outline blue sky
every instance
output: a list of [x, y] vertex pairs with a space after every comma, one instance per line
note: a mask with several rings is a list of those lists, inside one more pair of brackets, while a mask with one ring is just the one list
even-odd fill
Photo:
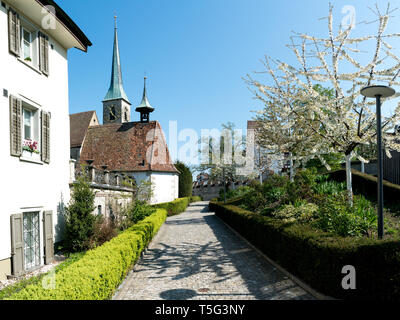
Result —
[[[222, 123], [234, 122], [238, 128], [246, 129], [246, 122], [253, 117], [252, 110], [258, 110], [263, 107], [255, 100], [242, 79], [248, 73], [264, 70], [260, 60], [265, 54], [291, 63], [295, 63], [295, 57], [287, 47], [292, 30], [317, 35], [327, 35], [327, 23], [318, 19], [327, 16], [329, 1], [321, 0], [304, 0], [300, 1], [286, 0], [131, 0], [58, 0], [60, 5], [82, 29], [93, 43], [87, 54], [73, 49], [69, 54], [70, 114], [95, 109], [102, 122], [102, 101], [108, 89], [110, 81], [113, 35], [114, 15], [118, 15], [118, 28], [123, 77], [125, 90], [134, 107], [140, 103], [143, 87], [143, 75], [148, 75], [148, 93], [150, 102], [156, 109], [150, 118], [160, 122], [168, 139], [169, 120], [178, 121], [178, 131], [187, 128], [195, 129], [200, 136], [200, 129], [220, 128]], [[344, 6], [351, 5], [355, 8], [357, 22], [372, 17], [366, 3], [373, 5], [373, 1], [338, 1], [334, 0], [334, 14], [337, 25], [344, 16], [342, 10]], [[393, 31], [399, 25], [400, 13], [398, 11], [390, 24]], [[364, 34], [369, 27], [357, 26], [355, 31]], [[133, 109], [132, 115], [137, 122], [139, 116]], [[386, 1], [379, 1], [381, 6]]]

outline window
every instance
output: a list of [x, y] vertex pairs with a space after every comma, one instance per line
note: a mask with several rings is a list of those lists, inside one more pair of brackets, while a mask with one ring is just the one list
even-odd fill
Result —
[[24, 252], [25, 270], [29, 270], [35, 267], [40, 265], [40, 235], [39, 216], [39, 212], [32, 213], [23, 213], [23, 228], [24, 248]]
[[22, 58], [27, 62], [31, 63], [32, 61], [32, 34], [27, 29], [23, 28], [22, 29], [22, 42], [23, 54]]
[[32, 158], [37, 158], [39, 157], [34, 155], [40, 155], [39, 142], [39, 122], [38, 111], [32, 107], [27, 104], [23, 102], [22, 104], [23, 108], [22, 107], [23, 113], [22, 142], [23, 156]]
[[33, 138], [32, 132], [33, 118], [33, 112], [27, 109], [23, 109], [24, 119], [24, 139], [26, 140], [30, 139], [29, 140]]
[[49, 75], [49, 49], [50, 45], [48, 36], [47, 36], [41, 32], [38, 26], [33, 24], [25, 18], [21, 16], [11, 8], [9, 8], [8, 17], [8, 27], [9, 49], [10, 53], [16, 56], [21, 61], [28, 65], [38, 72], [40, 72], [47, 76]]
[[99, 204], [97, 210], [98, 208], [98, 215], [101, 216], [102, 214], [102, 206], [100, 205]]

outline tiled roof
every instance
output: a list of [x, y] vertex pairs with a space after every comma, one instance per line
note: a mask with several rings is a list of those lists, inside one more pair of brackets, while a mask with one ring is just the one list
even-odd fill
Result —
[[247, 120], [247, 129], [256, 129], [258, 125], [257, 121], [253, 121], [249, 120], [248, 122]]
[[96, 117], [96, 124], [98, 124], [97, 116], [95, 115], [95, 111], [90, 111], [86, 112], [72, 114], [70, 116], [70, 147], [78, 147], [82, 146], [82, 143], [85, 137], [88, 127], [89, 127], [94, 116]]
[[177, 173], [179, 172], [172, 163], [166, 141], [160, 125], [157, 121], [152, 121], [148, 123], [132, 122], [120, 124], [111, 124], [95, 126], [88, 129], [82, 150], [80, 160], [83, 165], [85, 161], [90, 159], [94, 160], [92, 166], [99, 168], [104, 165], [108, 166], [107, 170], [125, 172], [151, 171], [172, 172]]

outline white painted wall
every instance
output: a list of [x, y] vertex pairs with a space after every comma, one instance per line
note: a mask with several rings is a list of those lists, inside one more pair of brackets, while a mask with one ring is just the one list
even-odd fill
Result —
[[135, 180], [139, 186], [143, 181], [151, 181], [153, 190], [153, 196], [151, 200], [151, 204], [155, 204], [173, 201], [178, 198], [179, 192], [179, 178], [178, 174], [166, 172], [134, 172], [130, 174]]
[[154, 191], [152, 202], [153, 204], [160, 203], [169, 202], [175, 200], [178, 196], [178, 191], [179, 185], [178, 178], [178, 174], [163, 172], [153, 172], [151, 175], [151, 180], [154, 187]]
[[[0, 58], [1, 64], [0, 85], [0, 159], [2, 166], [1, 200], [2, 208], [0, 215], [0, 260], [9, 258], [11, 250], [10, 231], [10, 214], [20, 213], [28, 207], [36, 207], [42, 210], [52, 210], [55, 228], [56, 232], [62, 224], [57, 213], [60, 204], [68, 204], [70, 197], [69, 184], [69, 159], [70, 147], [68, 96], [68, 72], [67, 51], [54, 40], [50, 38], [50, 44], [54, 45], [54, 49], [49, 48], [49, 63], [50, 73], [49, 78], [32, 69], [9, 53], [8, 42], [8, 26], [6, 9], [0, 6]], [[7, 89], [9, 94], [33, 101], [36, 106], [51, 113], [51, 127], [50, 132], [51, 150], [51, 164], [41, 164], [22, 161], [18, 158], [10, 156], [9, 107], [9, 98], [3, 96], [3, 89]], [[55, 241], [61, 240], [58, 232]]]

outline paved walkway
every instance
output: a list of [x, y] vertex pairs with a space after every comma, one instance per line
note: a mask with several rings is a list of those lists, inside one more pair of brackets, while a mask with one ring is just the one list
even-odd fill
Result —
[[188, 299], [227, 300], [259, 299], [264, 300], [289, 299], [314, 299], [311, 295], [306, 292], [269, 263], [258, 253], [234, 233], [220, 220], [212, 212], [208, 212], [208, 202], [198, 202], [190, 206], [185, 213], [173, 217], [169, 217], [149, 246], [147, 251], [124, 282], [114, 297], [115, 300], [184, 300]]

